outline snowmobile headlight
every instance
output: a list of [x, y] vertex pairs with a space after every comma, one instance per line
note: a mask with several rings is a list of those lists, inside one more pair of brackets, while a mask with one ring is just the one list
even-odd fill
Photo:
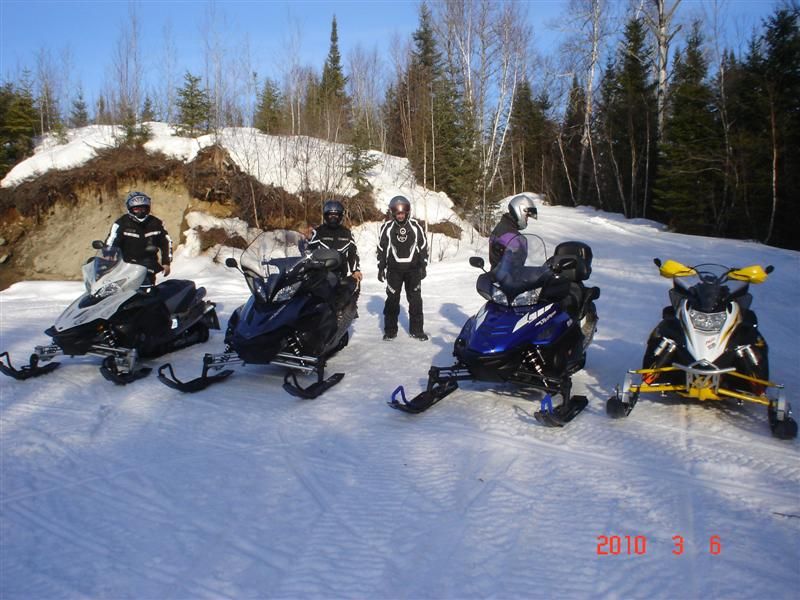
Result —
[[536, 289], [527, 291], [522, 293], [515, 297], [512, 303], [512, 306], [527, 306], [537, 304], [541, 288]]
[[274, 302], [284, 302], [290, 300], [295, 294], [299, 288], [302, 283], [298, 281], [277, 291], [273, 299]]
[[689, 314], [693, 327], [701, 331], [712, 332], [717, 332], [721, 330], [727, 317], [727, 312], [706, 313], [690, 309]]
[[508, 300], [506, 294], [496, 286], [492, 286], [492, 293], [491, 300], [496, 303], [504, 306], [508, 306]]

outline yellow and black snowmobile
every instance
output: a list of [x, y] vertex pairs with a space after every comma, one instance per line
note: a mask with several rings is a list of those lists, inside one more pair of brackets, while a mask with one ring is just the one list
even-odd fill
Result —
[[[653, 259], [662, 276], [674, 280], [669, 295], [671, 304], [663, 309], [662, 320], [650, 334], [641, 369], [629, 371], [622, 386], [607, 402], [607, 413], [614, 418], [625, 417], [630, 413], [642, 393], [676, 393], [683, 397], [706, 401], [730, 400], [760, 404], [768, 407], [768, 419], [773, 435], [782, 439], [796, 438], [798, 428], [782, 385], [769, 381], [768, 346], [758, 328], [757, 317], [750, 307], [752, 300], [748, 284], [761, 284], [773, 270], [772, 266], [762, 267], [758, 265], [736, 268], [715, 264], [700, 264], [690, 268], [676, 261]], [[634, 384], [637, 376], [642, 380]]]

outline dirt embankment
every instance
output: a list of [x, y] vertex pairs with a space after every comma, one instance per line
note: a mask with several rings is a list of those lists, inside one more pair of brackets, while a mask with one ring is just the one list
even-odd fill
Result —
[[[4, 289], [17, 281], [50, 279], [65, 280], [80, 280], [82, 263], [93, 254], [91, 240], [105, 239], [114, 221], [125, 212], [124, 199], [130, 190], [142, 191], [153, 199], [152, 213], [163, 220], [175, 246], [182, 243], [186, 212], [198, 210], [222, 217], [238, 216], [254, 227], [256, 217], [261, 228], [281, 227], [301, 230], [318, 222], [322, 200], [332, 196], [310, 191], [296, 196], [280, 188], [265, 186], [240, 170], [221, 147], [213, 146], [202, 150], [192, 163], [185, 163], [159, 155], [148, 154], [141, 148], [119, 148], [106, 151], [81, 167], [62, 171], [52, 171], [14, 188], [0, 189], [0, 289]], [[379, 218], [371, 197], [367, 195], [346, 200], [347, 205], [359, 204], [358, 214], [366, 220]]]

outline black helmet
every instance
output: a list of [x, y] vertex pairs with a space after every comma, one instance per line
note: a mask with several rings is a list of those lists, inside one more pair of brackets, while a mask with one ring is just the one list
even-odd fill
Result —
[[341, 224], [343, 219], [345, 210], [341, 202], [334, 200], [327, 200], [323, 206], [323, 219], [326, 224], [332, 227], [336, 227]]
[[143, 222], [148, 216], [150, 212], [151, 200], [145, 193], [134, 191], [128, 194], [126, 201], [126, 206], [129, 214], [138, 221]]
[[389, 209], [395, 219], [397, 219], [398, 215], [403, 214], [404, 216], [403, 220], [409, 216], [411, 211], [411, 203], [406, 197], [399, 195], [392, 198], [389, 203]]
[[517, 195], [509, 201], [508, 212], [519, 230], [523, 230], [527, 225], [527, 217], [538, 218], [538, 213], [536, 208], [532, 199], [525, 195]]

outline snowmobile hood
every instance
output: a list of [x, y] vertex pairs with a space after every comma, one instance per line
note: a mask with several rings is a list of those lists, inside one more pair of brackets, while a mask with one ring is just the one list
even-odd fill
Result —
[[467, 321], [459, 338], [466, 340], [468, 349], [481, 354], [500, 353], [527, 345], [551, 344], [560, 337], [572, 322], [571, 318], [554, 304], [538, 304], [525, 309], [504, 307], [490, 301], [473, 317]]

